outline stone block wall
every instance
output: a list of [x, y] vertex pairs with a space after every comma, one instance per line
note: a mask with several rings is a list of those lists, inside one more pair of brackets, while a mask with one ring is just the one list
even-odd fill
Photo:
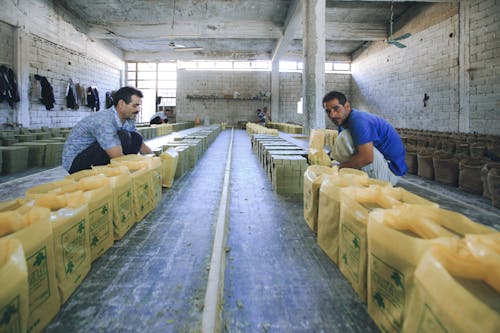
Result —
[[[105, 92], [119, 88], [123, 82], [124, 58], [122, 51], [108, 43], [92, 40], [83, 33], [85, 26], [80, 20], [52, 1], [36, 0], [37, 1], [5, 2], [0, 15], [0, 39], [9, 41], [13, 69], [17, 75], [21, 100], [14, 108], [6, 109], [3, 102], [0, 106], [0, 120], [19, 122], [25, 127], [36, 128], [43, 126], [62, 127], [72, 127], [79, 119], [91, 113], [88, 107], [80, 107], [77, 111], [66, 108], [65, 94], [69, 78], [85, 86], [97, 87], [101, 98], [101, 108], [104, 108]], [[54, 90], [55, 104], [53, 110], [47, 110], [35, 96], [34, 89], [41, 86], [34, 78], [35, 74], [47, 77]], [[0, 51], [0, 58], [4, 51]]]
[[[0, 39], [3, 45], [0, 49], [0, 65], [4, 65], [12, 69], [13, 69], [14, 65], [14, 27], [6, 23], [0, 21]], [[0, 105], [0, 124], [7, 122], [12, 121], [13, 118], [14, 108], [9, 105], [7, 101], [3, 101]]]
[[[473, 132], [484, 134], [500, 134], [500, 111], [498, 113], [500, 93], [500, 78], [498, 66], [500, 55], [500, 41], [498, 34], [500, 23], [499, 7], [494, 0], [476, 0], [459, 4], [420, 4], [410, 10], [412, 17], [404, 22], [393, 35], [397, 36], [409, 31], [413, 36], [401, 41], [408, 47], [400, 49], [385, 42], [372, 43], [369, 47], [354, 54], [352, 64], [352, 106], [383, 116], [396, 127], [432, 130], [436, 131]], [[424, 96], [428, 96], [428, 100], [424, 103]], [[465, 20], [467, 29], [462, 28]]]
[[[293, 123], [301, 125], [304, 123], [304, 115], [297, 112], [297, 103], [300, 99], [302, 95], [302, 73], [292, 72], [284, 72], [280, 74], [280, 110], [279, 121], [284, 122]], [[334, 90], [341, 91], [348, 95], [351, 93], [351, 74], [341, 74], [327, 73], [325, 76], [325, 93]], [[326, 128], [333, 128], [334, 126], [325, 114], [325, 120]]]
[[[176, 115], [177, 121], [193, 121], [198, 115], [202, 121], [206, 120], [210, 123], [226, 122], [234, 125], [239, 121], [257, 121], [256, 110], [266, 107], [270, 110], [270, 100], [252, 99], [261, 92], [270, 92], [270, 72], [262, 71], [201, 71], [179, 70], [177, 78], [177, 98]], [[235, 91], [240, 93], [240, 99], [223, 99], [224, 95], [232, 96]], [[213, 96], [219, 98], [188, 98], [188, 95]]]

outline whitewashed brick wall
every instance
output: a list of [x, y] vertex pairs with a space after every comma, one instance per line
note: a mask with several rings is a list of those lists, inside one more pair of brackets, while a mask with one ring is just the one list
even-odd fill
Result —
[[[30, 127], [35, 128], [43, 126], [62, 127], [70, 127], [80, 119], [90, 113], [90, 108], [82, 106], [77, 110], [67, 108], [65, 95], [68, 81], [71, 78], [75, 84], [78, 83], [86, 88], [90, 86], [98, 89], [100, 100], [101, 110], [105, 109], [105, 92], [117, 89], [120, 84], [120, 69], [111, 67], [87, 54], [80, 53], [36, 36], [32, 35], [29, 58], [30, 66], [30, 73], [29, 78], [31, 87], [29, 96], [30, 104]], [[46, 76], [53, 88], [55, 100], [55, 104], [53, 110], [46, 110], [45, 106], [33, 95], [34, 89], [39, 89], [41, 83], [33, 78], [35, 74]]]
[[[71, 127], [80, 119], [90, 113], [89, 109], [85, 107], [76, 110], [67, 110], [64, 96], [68, 79], [72, 78], [75, 83], [80, 83], [86, 86], [97, 87], [101, 98], [101, 108], [104, 108], [105, 91], [118, 89], [123, 81], [121, 73], [124, 69], [123, 52], [106, 42], [94, 41], [81, 32], [85, 26], [80, 20], [69, 13], [55, 2], [50, 0], [32, 0], [28, 1], [8, 1], [2, 2], [3, 7], [0, 13], [0, 21], [17, 28], [17, 38], [14, 30], [8, 32], [12, 41], [10, 49], [14, 58], [16, 47], [20, 53], [19, 59], [13, 59], [13, 63], [21, 67], [18, 74], [23, 79], [18, 82], [21, 93], [21, 100], [16, 109], [14, 119], [19, 119], [25, 127], [36, 128], [43, 126], [62, 127]], [[56, 102], [54, 108], [49, 111], [33, 96], [32, 90], [38, 82], [34, 78], [34, 73], [47, 77], [53, 88]], [[0, 31], [0, 36], [3, 42], [5, 36]]]
[[260, 91], [270, 92], [270, 72], [260, 71], [251, 72], [239, 71], [197, 71], [179, 70], [177, 78], [177, 98], [176, 117], [177, 121], [193, 121], [198, 115], [203, 122], [206, 118], [211, 123], [217, 123], [224, 122], [235, 124], [239, 121], [257, 121], [256, 110], [266, 107], [270, 110], [270, 102], [263, 100], [202, 99], [188, 99], [186, 95], [221, 96], [227, 94], [232, 95], [234, 91], [240, 92], [240, 98], [251, 98], [258, 95]]
[[[500, 88], [500, 78], [498, 66], [500, 57], [500, 40], [497, 35], [500, 30], [500, 16], [498, 3], [493, 0], [478, 0], [462, 4], [470, 6], [470, 36], [462, 36], [470, 42], [470, 68], [461, 68], [459, 63], [460, 37], [458, 10], [444, 18], [442, 13], [432, 8], [445, 5], [431, 4], [400, 31], [413, 33], [411, 37], [402, 41], [408, 48], [399, 49], [384, 42], [375, 43], [363, 51], [355, 55], [352, 64], [352, 94], [351, 99], [354, 107], [380, 115], [397, 127], [441, 131], [459, 131], [460, 111], [460, 93], [459, 72], [470, 73], [470, 103], [469, 132], [476, 132], [484, 134], [500, 134], [500, 114], [499, 110]], [[422, 29], [414, 29], [415, 24], [430, 24]], [[430, 97], [424, 108], [424, 93]], [[439, 22], [435, 22], [438, 15]]]
[[[0, 65], [4, 65], [12, 69], [14, 64], [14, 54], [13, 56], [14, 45], [13, 47], [14, 41], [13, 36], [14, 30], [12, 26], [8, 24], [4, 23], [0, 21], [0, 41], [2, 41], [2, 47], [0, 47]], [[0, 103], [0, 124], [7, 122], [12, 122], [13, 116], [14, 108], [9, 105], [7, 101], [3, 101], [5, 102]]]
[[[280, 122], [284, 122], [293, 123], [301, 125], [304, 123], [304, 114], [297, 114], [297, 103], [300, 99], [302, 95], [302, 74], [293, 72], [285, 72], [280, 74]], [[325, 76], [325, 93], [334, 90], [341, 91], [348, 95], [351, 93], [351, 74], [339, 74], [327, 73]], [[327, 128], [333, 128], [334, 126], [325, 114], [325, 123]]]
[[491, 0], [485, 0], [479, 1], [470, 1], [470, 34], [469, 38], [470, 46], [470, 103], [470, 115], [469, 120], [470, 132], [500, 135], [500, 6], [499, 1]]

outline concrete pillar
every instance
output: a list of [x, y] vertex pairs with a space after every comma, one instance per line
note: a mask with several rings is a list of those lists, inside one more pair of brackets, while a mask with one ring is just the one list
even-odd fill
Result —
[[20, 98], [20, 102], [16, 104], [13, 120], [18, 123], [22, 124], [23, 127], [30, 127], [30, 122], [29, 107], [30, 109], [29, 96], [30, 83], [29, 80], [29, 35], [21, 28], [19, 27], [14, 30], [14, 63]]
[[273, 122], [279, 122], [281, 118], [279, 107], [280, 96], [279, 79], [279, 59], [277, 59], [272, 62], [271, 83], [271, 118]]
[[458, 132], [469, 132], [470, 128], [470, 78], [471, 72], [469, 71], [470, 65], [470, 46], [469, 42], [470, 30], [470, 3], [467, 1], [463, 1], [459, 3], [459, 83], [459, 104], [458, 127]]
[[304, 2], [303, 43], [303, 56], [304, 60], [303, 79], [303, 100], [305, 121], [304, 122], [304, 133], [309, 134], [310, 128], [317, 129], [325, 129], [325, 119], [321, 102], [324, 95], [325, 85], [325, 71], [324, 67], [325, 59], [325, 0], [309, 0]]

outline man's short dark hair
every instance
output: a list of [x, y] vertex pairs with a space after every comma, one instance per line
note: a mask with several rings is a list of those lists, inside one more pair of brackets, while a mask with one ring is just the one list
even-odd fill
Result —
[[334, 99], [336, 99], [340, 102], [338, 103], [344, 106], [347, 101], [347, 100], [346, 96], [342, 93], [337, 91], [330, 91], [332, 92], [328, 92], [324, 97], [322, 103], [323, 105], [328, 102]]
[[113, 105], [116, 107], [119, 101], [119, 100], [123, 100], [128, 105], [131, 101], [131, 96], [135, 95], [141, 98], [143, 97], [143, 93], [139, 90], [135, 88], [127, 86], [125, 86], [116, 91], [113, 95]]

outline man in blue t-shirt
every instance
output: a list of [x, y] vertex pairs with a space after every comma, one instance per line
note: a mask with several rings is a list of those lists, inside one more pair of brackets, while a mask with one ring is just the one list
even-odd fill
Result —
[[404, 175], [408, 169], [405, 159], [406, 152], [400, 137], [392, 125], [379, 116], [351, 108], [350, 104], [342, 92], [333, 91], [326, 94], [323, 99], [323, 106], [328, 116], [339, 129], [339, 135], [335, 142], [332, 153], [335, 159], [340, 162], [339, 168], [351, 168], [360, 169], [367, 172], [370, 177], [388, 181], [395, 185], [398, 181], [400, 176]]

